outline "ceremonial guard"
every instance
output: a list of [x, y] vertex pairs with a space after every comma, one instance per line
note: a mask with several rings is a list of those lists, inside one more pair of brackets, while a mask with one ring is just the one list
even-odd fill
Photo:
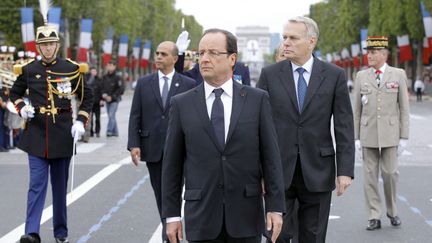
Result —
[[369, 220], [366, 230], [376, 230], [381, 228], [381, 199], [379, 194], [378, 181], [380, 170], [383, 183], [386, 208], [388, 217], [392, 226], [400, 226], [401, 224], [396, 205], [397, 196], [396, 185], [398, 178], [398, 157], [405, 148], [409, 134], [409, 103], [407, 85], [407, 77], [404, 70], [390, 66], [386, 63], [388, 56], [388, 38], [384, 36], [377, 36], [367, 38], [367, 50], [369, 69], [358, 72], [355, 82], [354, 106], [355, 114], [355, 145], [363, 159], [364, 181], [364, 188]]
[[[25, 226], [25, 234], [20, 238], [20, 243], [37, 243], [41, 241], [39, 234], [40, 228], [40, 223], [46, 195], [48, 180], [48, 173], [50, 173], [52, 190], [53, 220], [53, 231], [56, 242], [68, 242], [67, 211], [66, 199], [69, 167], [70, 161], [73, 154], [74, 139], [84, 134], [84, 127], [87, 122], [92, 105], [92, 90], [85, 85], [83, 74], [89, 70], [87, 64], [78, 64], [70, 60], [58, 58], [57, 53], [60, 47], [59, 38], [56, 28], [45, 24], [37, 28], [36, 35], [36, 45], [42, 60], [34, 60], [24, 65], [18, 65], [13, 68], [18, 77], [11, 90], [10, 97], [21, 117], [26, 119], [25, 128], [19, 143], [17, 147], [28, 153], [30, 178], [27, 202], [27, 212]], [[80, 103], [75, 122], [72, 113], [71, 100], [74, 95], [78, 96]], [[41, 11], [46, 24], [46, 17], [47, 9], [43, 10], [41, 5]], [[28, 103], [24, 102], [23, 96], [28, 95]]]

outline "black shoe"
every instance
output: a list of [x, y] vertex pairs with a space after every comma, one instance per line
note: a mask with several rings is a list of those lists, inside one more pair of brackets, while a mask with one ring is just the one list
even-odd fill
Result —
[[399, 217], [397, 216], [391, 217], [391, 216], [387, 214], [387, 216], [390, 220], [392, 226], [399, 226], [401, 225], [401, 221]]
[[56, 243], [69, 243], [68, 239], [65, 237], [61, 237], [57, 238], [57, 236], [55, 239]]
[[99, 133], [98, 133], [96, 133], [96, 137], [98, 137], [99, 139], [100, 135]]
[[381, 223], [379, 219], [372, 219], [368, 221], [368, 225], [366, 229], [372, 231], [372, 230], [376, 230], [381, 228]]
[[39, 243], [41, 242], [40, 237], [36, 234], [28, 234], [30, 235], [25, 235], [21, 236], [20, 241], [20, 243]]

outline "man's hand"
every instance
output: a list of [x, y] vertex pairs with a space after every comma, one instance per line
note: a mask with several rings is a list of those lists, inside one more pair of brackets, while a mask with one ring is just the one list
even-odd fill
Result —
[[130, 152], [132, 161], [136, 167], [137, 166], [139, 165], [140, 157], [140, 148], [132, 148]]
[[361, 160], [362, 158], [362, 148], [360, 140], [355, 140], [355, 147], [358, 155]]
[[274, 242], [276, 242], [276, 240], [278, 237], [281, 231], [283, 222], [282, 215], [278, 214], [280, 213], [272, 212], [268, 212], [266, 215], [266, 228], [268, 231], [272, 231], [271, 241]]
[[20, 111], [20, 114], [23, 119], [27, 119], [35, 117], [34, 116], [35, 111], [33, 106], [29, 105], [25, 105]]
[[178, 54], [180, 55], [184, 53], [187, 49], [190, 43], [189, 34], [187, 31], [183, 31], [178, 37], [176, 43], [176, 45], [178, 49]]
[[341, 196], [351, 184], [352, 182], [352, 181], [351, 177], [347, 176], [338, 176], [336, 182], [336, 184], [337, 196]]
[[72, 138], [73, 136], [75, 141], [76, 139], [76, 141], [80, 139], [83, 134], [84, 136], [85, 130], [83, 123], [80, 121], [75, 121], [71, 129]]
[[407, 146], [408, 140], [406, 139], [400, 139], [397, 151], [399, 157], [401, 155], [406, 148]]
[[166, 232], [168, 239], [170, 243], [177, 243], [179, 239], [181, 241], [183, 240], [182, 229], [182, 225], [181, 221], [177, 221], [175, 222], [167, 223], [166, 228]]

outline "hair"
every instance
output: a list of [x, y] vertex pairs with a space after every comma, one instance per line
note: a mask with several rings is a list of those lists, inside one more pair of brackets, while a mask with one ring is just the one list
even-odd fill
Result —
[[307, 32], [307, 36], [311, 38], [316, 38], [318, 41], [319, 33], [319, 29], [317, 23], [312, 19], [307, 17], [301, 16], [297, 16], [288, 20], [289, 23], [302, 23], [305, 25]]
[[112, 65], [116, 66], [116, 62], [114, 60], [110, 60], [108, 63], [108, 64], [112, 64]]
[[202, 36], [202, 37], [210, 33], [221, 33], [225, 35], [226, 39], [226, 48], [228, 53], [231, 54], [236, 53], [236, 55], [238, 51], [237, 48], [237, 38], [230, 32], [226, 30], [215, 28], [210, 29], [206, 30]]

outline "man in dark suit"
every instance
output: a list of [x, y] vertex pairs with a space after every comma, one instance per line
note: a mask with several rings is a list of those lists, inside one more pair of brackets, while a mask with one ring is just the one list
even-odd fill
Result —
[[[161, 182], [162, 160], [163, 151], [168, 123], [169, 107], [170, 109], [169, 101], [172, 96], [178, 94], [195, 87], [195, 81], [174, 71], [174, 64], [177, 59], [177, 48], [174, 42], [165, 41], [159, 44], [155, 54], [157, 72], [146, 76], [138, 80], [133, 99], [130, 115], [127, 147], [131, 154], [132, 160], [135, 165], [138, 165], [139, 161], [145, 161], [150, 175], [151, 184], [156, 198], [159, 213], [161, 216]], [[162, 238], [166, 241], [166, 235], [164, 230]], [[162, 222], [164, 227], [166, 223]]]
[[[261, 90], [242, 85], [232, 80], [232, 71], [237, 55], [236, 38], [228, 31], [217, 29], [210, 29], [205, 32], [199, 44], [199, 58], [200, 71], [205, 81], [192, 90], [171, 98], [171, 109], [163, 163], [162, 190], [162, 214], [167, 220], [167, 232], [170, 242], [176, 242], [183, 239], [181, 217], [181, 197], [183, 180], [185, 185], [184, 199], [185, 203], [184, 211], [186, 236], [189, 242], [261, 242], [261, 235], [265, 229], [274, 231], [271, 237], [274, 241], [279, 234], [282, 224], [282, 214], [285, 210], [282, 173], [279, 151], [267, 93]], [[266, 223], [265, 227], [263, 201], [261, 183], [263, 177], [265, 182], [265, 201]]]
[[[335, 178], [338, 197], [343, 194], [354, 176], [354, 138], [353, 115], [349, 97], [345, 74], [343, 70], [331, 64], [325, 63], [314, 57], [312, 52], [317, 43], [319, 32], [317, 25], [312, 19], [304, 17], [296, 17], [288, 21], [284, 29], [284, 56], [288, 59], [269, 66], [263, 69], [257, 86], [269, 92], [270, 100], [279, 142], [285, 182], [287, 214], [284, 219], [284, 224], [279, 242], [290, 242], [290, 236], [291, 225], [285, 224], [291, 216], [295, 200], [299, 201], [298, 217], [299, 233], [299, 242], [325, 242], [326, 232], [331, 200], [331, 193], [335, 186]], [[331, 121], [333, 117], [336, 154], [334, 148], [331, 129]]]
[[[176, 71], [181, 73], [195, 80], [199, 84], [203, 82], [204, 80], [200, 72], [199, 64], [195, 64], [193, 68], [189, 70], [184, 70], [185, 52], [189, 45], [190, 41], [188, 38], [189, 35], [187, 31], [183, 31], [179, 36], [176, 42], [180, 49], [179, 53], [178, 60], [175, 65]], [[236, 61], [235, 65], [234, 65], [232, 77], [233, 81], [236, 81], [242, 84], [250, 86], [250, 73], [248, 65], [242, 62]]]

